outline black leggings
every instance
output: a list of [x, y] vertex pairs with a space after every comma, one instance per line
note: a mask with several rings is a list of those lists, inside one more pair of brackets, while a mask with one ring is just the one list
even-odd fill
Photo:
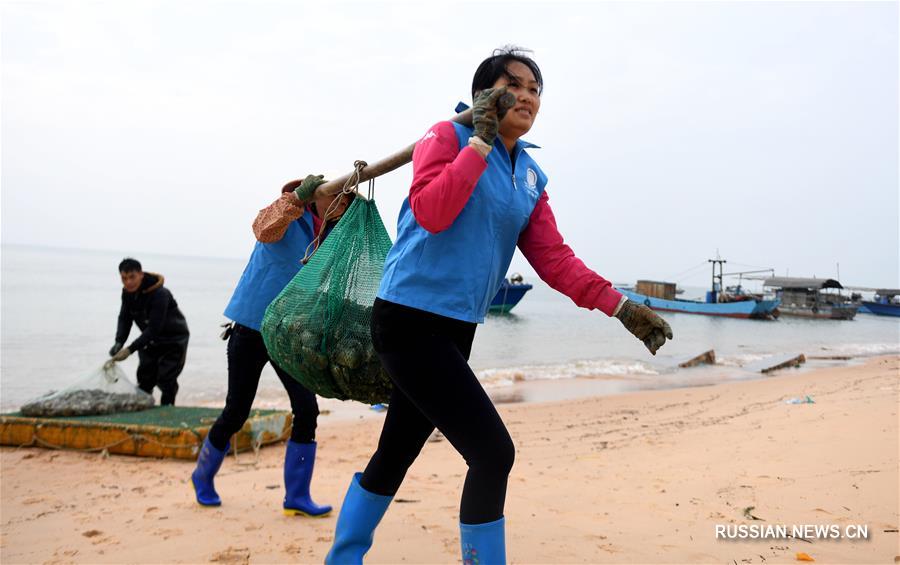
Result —
[[271, 360], [265, 347], [261, 334], [257, 331], [239, 324], [235, 324], [227, 346], [228, 368], [228, 389], [225, 407], [211, 428], [208, 437], [213, 446], [220, 450], [224, 449], [232, 435], [241, 429], [249, 416], [256, 393], [263, 368], [267, 362], [271, 363], [288, 394], [293, 414], [291, 440], [300, 443], [309, 443], [315, 440], [315, 432], [319, 411], [315, 395], [300, 384]]
[[392, 496], [398, 491], [408, 469], [436, 426], [466, 461], [469, 468], [464, 485], [460, 509], [460, 521], [467, 524], [482, 524], [500, 519], [503, 515], [508, 476], [514, 461], [514, 445], [498, 413], [467, 363], [475, 333], [476, 325], [377, 299], [372, 314], [372, 337], [375, 348], [394, 385], [378, 447], [360, 481], [363, 488], [376, 494]]

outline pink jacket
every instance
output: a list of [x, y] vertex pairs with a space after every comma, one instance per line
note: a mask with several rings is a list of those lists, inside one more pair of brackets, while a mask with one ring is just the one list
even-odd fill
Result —
[[[434, 139], [423, 138], [417, 145], [413, 156], [414, 176], [409, 195], [409, 204], [416, 222], [431, 233], [437, 233], [448, 228], [464, 208], [487, 164], [478, 152], [468, 146], [460, 151], [454, 127], [450, 122], [440, 122], [425, 135]], [[545, 190], [531, 214], [528, 225], [520, 234], [517, 245], [542, 280], [556, 290], [569, 297], [580, 307], [600, 310], [609, 316], [614, 315], [625, 298], [605, 279], [585, 266], [564, 241], [557, 227]]]

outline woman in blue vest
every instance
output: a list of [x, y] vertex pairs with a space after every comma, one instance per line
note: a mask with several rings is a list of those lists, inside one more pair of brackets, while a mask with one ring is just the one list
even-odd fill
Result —
[[480, 64], [472, 82], [474, 129], [445, 121], [430, 128], [415, 146], [412, 187], [399, 215], [397, 241], [388, 255], [372, 316], [372, 336], [375, 349], [395, 385], [378, 446], [365, 471], [354, 476], [342, 506], [327, 563], [359, 563], [372, 542], [374, 530], [429, 435], [437, 427], [464, 458], [468, 466], [459, 515], [463, 563], [505, 563], [504, 510], [507, 480], [514, 458], [514, 446], [500, 417], [467, 362], [475, 333], [503, 279], [517, 245], [542, 279], [581, 306], [615, 316], [654, 353], [673, 335], [666, 322], [643, 305], [629, 302], [603, 278], [587, 268], [564, 242], [556, 226], [545, 189], [547, 178], [526, 149], [536, 147], [520, 139], [531, 127], [540, 107], [543, 80], [537, 64], [518, 50], [500, 50]]
[[270, 360], [259, 330], [267, 306], [297, 273], [308, 246], [320, 231], [322, 221], [326, 221], [326, 233], [347, 207], [346, 197], [339, 203], [329, 217], [320, 219], [335, 197], [314, 197], [316, 187], [325, 182], [321, 175], [311, 175], [300, 181], [293, 181], [285, 186], [279, 199], [259, 212], [253, 226], [257, 242], [224, 315], [235, 322], [224, 335], [228, 340], [228, 390], [224, 409], [210, 430], [201, 448], [196, 468], [191, 476], [198, 503], [205, 506], [219, 506], [221, 500], [215, 489], [213, 480], [230, 446], [229, 441], [232, 435], [241, 429], [249, 415], [265, 363], [270, 363], [288, 393], [293, 414], [291, 438], [287, 443], [284, 465], [285, 498], [283, 505], [284, 514], [318, 516], [331, 512], [331, 506], [319, 506], [311, 499], [309, 491], [316, 454], [315, 432], [319, 411], [315, 395]]

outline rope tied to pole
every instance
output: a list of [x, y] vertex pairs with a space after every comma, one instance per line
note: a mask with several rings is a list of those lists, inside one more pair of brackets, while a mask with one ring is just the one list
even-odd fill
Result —
[[[305, 249], [304, 256], [301, 261], [301, 265], [306, 265], [313, 255], [318, 249], [322, 240], [330, 218], [332, 213], [336, 211], [340, 204], [341, 199], [347, 195], [359, 195], [359, 185], [363, 178], [364, 169], [369, 165], [365, 160], [356, 160], [354, 163], [354, 170], [347, 179], [340, 191], [331, 202], [326, 211], [321, 217], [322, 221], [318, 234], [316, 236]], [[374, 177], [368, 179], [368, 199], [371, 200], [374, 196]]]

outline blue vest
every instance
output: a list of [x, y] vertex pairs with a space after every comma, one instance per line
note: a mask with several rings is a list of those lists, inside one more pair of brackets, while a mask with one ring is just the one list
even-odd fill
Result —
[[[509, 154], [498, 137], [487, 159], [488, 167], [480, 178], [463, 210], [449, 228], [437, 234], [431, 234], [417, 223], [406, 198], [399, 214], [397, 239], [386, 259], [378, 296], [385, 300], [459, 320], [481, 323], [493, 298], [505, 277], [520, 235], [527, 225], [533, 210], [546, 185], [547, 177], [524, 149], [537, 146], [519, 140], [515, 147], [515, 172], [512, 167]], [[454, 123], [460, 150], [466, 147], [473, 132], [471, 128]]]
[[228, 318], [242, 325], [259, 331], [264, 313], [269, 304], [295, 276], [302, 266], [301, 261], [308, 245], [315, 238], [311, 211], [307, 210], [298, 220], [291, 222], [282, 240], [272, 243], [256, 243], [254, 249], [224, 314]]

